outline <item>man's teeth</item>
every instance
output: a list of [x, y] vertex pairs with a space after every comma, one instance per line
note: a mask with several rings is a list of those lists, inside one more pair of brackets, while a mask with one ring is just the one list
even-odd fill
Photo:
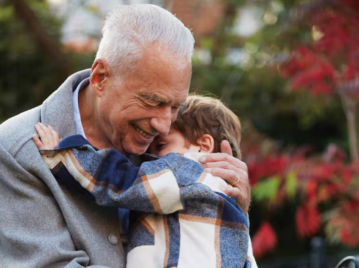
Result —
[[148, 134], [136, 126], [133, 127], [136, 129], [137, 133], [138, 132], [143, 136], [146, 138], [151, 138], [152, 136]]

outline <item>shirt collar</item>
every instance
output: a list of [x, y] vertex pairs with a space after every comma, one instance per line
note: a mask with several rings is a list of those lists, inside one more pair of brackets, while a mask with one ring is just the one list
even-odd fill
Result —
[[86, 137], [82, 124], [78, 101], [79, 91], [85, 88], [89, 83], [89, 77], [85, 79], [78, 85], [73, 94], [73, 99], [74, 117], [75, 128], [76, 134], [82, 135], [85, 139]]

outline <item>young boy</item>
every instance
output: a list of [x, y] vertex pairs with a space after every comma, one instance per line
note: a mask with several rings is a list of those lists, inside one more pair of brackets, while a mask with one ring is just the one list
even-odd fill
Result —
[[[179, 112], [177, 120], [172, 126], [169, 135], [157, 137], [148, 149], [150, 153], [163, 156], [156, 160], [145, 162], [139, 167], [133, 166], [126, 157], [114, 149], [97, 150], [80, 135], [69, 136], [60, 142], [56, 132], [52, 128], [41, 125], [36, 125], [41, 141], [34, 135], [34, 140], [55, 177], [72, 189], [79, 191], [96, 203], [106, 206], [115, 206], [131, 210], [130, 221], [130, 230], [127, 259], [127, 267], [157, 267], [184, 267], [188, 268], [213, 267], [249, 267], [256, 266], [254, 259], [247, 257], [248, 245], [248, 222], [246, 216], [233, 199], [226, 196], [221, 189], [226, 185], [226, 181], [205, 172], [197, 161], [204, 153], [220, 152], [220, 142], [225, 139], [229, 141], [235, 157], [240, 157], [240, 123], [237, 117], [217, 99], [197, 96], [190, 96]], [[171, 152], [181, 153], [182, 156]]]

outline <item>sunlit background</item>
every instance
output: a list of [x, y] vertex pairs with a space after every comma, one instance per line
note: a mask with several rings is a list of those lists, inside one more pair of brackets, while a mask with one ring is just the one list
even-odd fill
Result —
[[333, 267], [346, 255], [359, 255], [359, 175], [358, 144], [359, 56], [359, 0], [315, 0], [311, 1], [289, 0], [115, 0], [0, 0], [0, 123], [8, 118], [42, 103], [68, 76], [76, 71], [91, 67], [101, 36], [101, 26], [107, 11], [120, 4], [149, 3], [161, 6], [172, 12], [187, 26], [191, 29], [196, 39], [191, 90], [201, 94], [215, 95], [223, 100], [241, 119], [243, 160], [248, 164], [252, 190], [252, 205], [249, 213], [254, 254], [260, 267], [312, 267], [316, 268]]

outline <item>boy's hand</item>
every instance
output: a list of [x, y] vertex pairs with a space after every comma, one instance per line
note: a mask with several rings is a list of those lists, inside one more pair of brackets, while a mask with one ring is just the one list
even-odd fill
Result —
[[35, 135], [33, 135], [33, 139], [35, 143], [39, 150], [43, 150], [45, 149], [49, 150], [53, 149], [57, 146], [60, 141], [58, 134], [51, 126], [46, 127], [46, 126], [41, 123], [35, 124], [35, 128], [40, 137], [40, 139]]
[[250, 195], [250, 186], [248, 176], [248, 169], [246, 164], [238, 159], [233, 157], [231, 148], [228, 141], [222, 141], [221, 146], [221, 153], [213, 153], [200, 158], [199, 160], [202, 164], [206, 171], [214, 176], [217, 176], [227, 181], [228, 185], [226, 189], [222, 189], [228, 196], [233, 197], [237, 200], [237, 204], [240, 206], [244, 213], [247, 213], [249, 208], [251, 198]]

